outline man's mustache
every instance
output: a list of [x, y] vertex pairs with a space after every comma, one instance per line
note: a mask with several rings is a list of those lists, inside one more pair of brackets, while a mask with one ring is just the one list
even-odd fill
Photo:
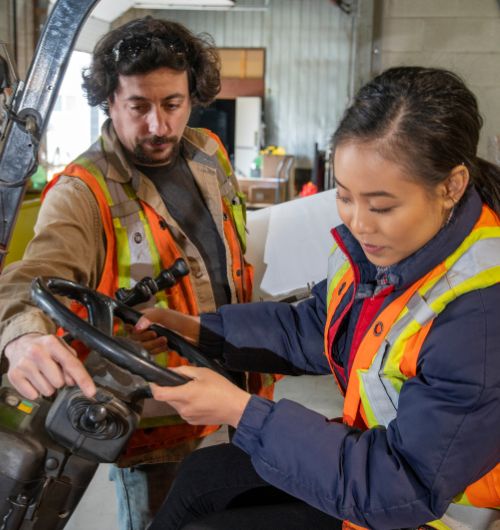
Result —
[[149, 143], [155, 145], [161, 145], [167, 143], [175, 144], [178, 143], [178, 138], [175, 136], [167, 137], [169, 136], [156, 136], [155, 134], [155, 136], [144, 138], [139, 142], [142, 144]]

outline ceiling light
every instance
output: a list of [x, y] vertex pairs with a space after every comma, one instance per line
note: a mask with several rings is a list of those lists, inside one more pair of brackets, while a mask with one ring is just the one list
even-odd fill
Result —
[[134, 7], [138, 8], [149, 9], [183, 9], [209, 7], [230, 7], [234, 6], [235, 2], [234, 0], [172, 0], [168, 1], [164, 0], [134, 0]]

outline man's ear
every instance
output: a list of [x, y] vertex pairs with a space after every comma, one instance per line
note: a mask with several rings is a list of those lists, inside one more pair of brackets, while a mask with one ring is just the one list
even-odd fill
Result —
[[470, 175], [468, 169], [464, 164], [460, 164], [452, 169], [447, 179], [444, 183], [444, 193], [445, 207], [452, 208], [460, 201], [468, 186], [470, 179]]

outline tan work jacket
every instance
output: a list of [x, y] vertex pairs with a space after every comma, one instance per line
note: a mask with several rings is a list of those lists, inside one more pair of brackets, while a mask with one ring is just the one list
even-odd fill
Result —
[[[31, 281], [36, 276], [52, 276], [61, 277], [96, 288], [99, 283], [105, 260], [105, 237], [97, 202], [88, 187], [79, 179], [62, 177], [47, 195], [43, 202], [35, 228], [35, 236], [26, 249], [23, 260], [12, 264], [5, 269], [0, 277], [0, 353], [7, 344], [20, 336], [31, 332], [52, 333], [57, 328], [42, 312], [31, 303], [29, 293]], [[191, 272], [192, 283], [200, 312], [210, 312], [216, 309], [210, 279], [201, 255], [167, 210], [153, 183], [129, 163], [109, 119], [103, 126], [102, 133], [111, 164], [109, 175], [111, 179], [121, 182], [126, 182], [133, 178], [139, 179], [136, 189], [138, 197], [148, 203], [166, 220], [171, 233], [188, 262]], [[237, 302], [236, 293], [231, 271], [230, 253], [223, 229], [223, 215], [218, 181], [213, 169], [189, 158], [198, 150], [212, 157], [219, 147], [215, 140], [187, 127], [183, 139], [187, 161], [226, 248], [227, 264], [227, 277], [231, 292], [231, 302]]]

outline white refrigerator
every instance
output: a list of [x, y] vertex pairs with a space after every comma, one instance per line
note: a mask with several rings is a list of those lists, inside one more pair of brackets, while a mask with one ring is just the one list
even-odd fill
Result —
[[236, 175], [240, 177], [250, 177], [251, 173], [252, 165], [259, 154], [262, 140], [262, 98], [258, 97], [236, 97], [235, 124], [235, 148], [234, 163]]

